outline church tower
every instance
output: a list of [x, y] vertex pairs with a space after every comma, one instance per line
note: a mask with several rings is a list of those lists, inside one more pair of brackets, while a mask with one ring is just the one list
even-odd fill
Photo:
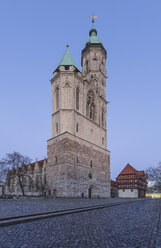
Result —
[[69, 50], [68, 45], [64, 55], [58, 66], [54, 72], [51, 80], [52, 90], [52, 137], [48, 142], [48, 154], [47, 177], [49, 191], [48, 194], [53, 196], [62, 197], [110, 197], [110, 153], [107, 149], [107, 138], [106, 121], [107, 103], [105, 94], [106, 86], [106, 59], [107, 53], [97, 35], [97, 30], [93, 27], [89, 33], [89, 40], [86, 42], [85, 47], [82, 51], [82, 56], [81, 60], [82, 68], [82, 72], [80, 72]]

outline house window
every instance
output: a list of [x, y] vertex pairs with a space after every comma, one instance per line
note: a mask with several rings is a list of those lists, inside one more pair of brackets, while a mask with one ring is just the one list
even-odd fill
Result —
[[76, 132], [78, 132], [78, 122], [76, 125]]
[[102, 137], [102, 144], [104, 144], [104, 137]]
[[77, 86], [76, 93], [76, 110], [79, 110], [79, 88]]
[[56, 88], [56, 109], [60, 108], [59, 107], [59, 88]]
[[79, 160], [77, 156], [77, 163], [79, 163]]

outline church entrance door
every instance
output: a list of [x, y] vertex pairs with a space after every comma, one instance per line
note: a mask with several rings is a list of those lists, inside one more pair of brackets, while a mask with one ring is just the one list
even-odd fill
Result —
[[92, 194], [92, 191], [90, 187], [88, 190], [88, 198], [91, 198]]

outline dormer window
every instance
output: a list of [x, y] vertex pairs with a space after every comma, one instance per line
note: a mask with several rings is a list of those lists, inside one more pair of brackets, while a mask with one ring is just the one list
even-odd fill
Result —
[[65, 66], [65, 70], [69, 70], [69, 66]]

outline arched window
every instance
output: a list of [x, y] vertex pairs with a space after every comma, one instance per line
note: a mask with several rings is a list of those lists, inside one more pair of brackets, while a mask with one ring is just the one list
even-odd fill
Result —
[[77, 86], [76, 93], [76, 110], [79, 110], [79, 88]]
[[101, 118], [102, 126], [104, 126], [104, 108], [102, 106], [102, 114]]
[[59, 107], [59, 88], [56, 88], [56, 109], [60, 108]]
[[87, 118], [88, 117], [93, 120], [95, 120], [96, 116], [95, 106], [94, 99], [94, 94], [92, 90], [90, 90], [87, 95], [86, 111]]

